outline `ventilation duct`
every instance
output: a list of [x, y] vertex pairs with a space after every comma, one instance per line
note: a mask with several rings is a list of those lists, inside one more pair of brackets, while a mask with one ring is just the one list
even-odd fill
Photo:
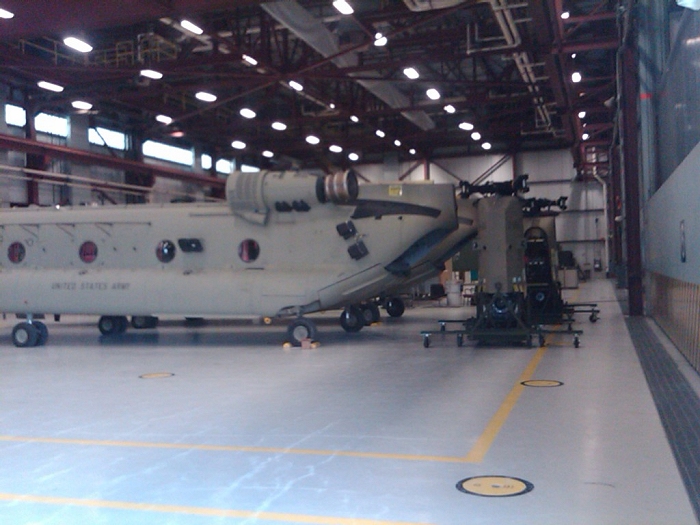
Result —
[[[281, 0], [260, 5], [266, 12], [316, 51], [326, 58], [331, 58], [332, 63], [341, 68], [348, 68], [358, 65], [358, 54], [351, 51], [342, 54], [335, 35], [328, 30], [322, 21], [318, 20], [294, 0]], [[379, 72], [362, 72], [363, 79], [357, 79], [356, 82], [394, 109], [410, 106], [410, 100], [393, 85], [382, 79]], [[435, 122], [423, 111], [419, 110], [401, 111], [403, 116], [422, 130], [429, 130], [435, 128]], [[367, 75], [372, 77], [376, 76], [378, 80], [366, 79]], [[350, 73], [348, 77], [356, 76]]]

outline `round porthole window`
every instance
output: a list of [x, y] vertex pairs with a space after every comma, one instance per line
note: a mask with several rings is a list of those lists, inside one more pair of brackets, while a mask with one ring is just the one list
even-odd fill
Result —
[[8, 257], [11, 262], [17, 264], [21, 263], [24, 259], [26, 255], [26, 250], [23, 244], [19, 242], [13, 242], [8, 248]]
[[79, 253], [80, 260], [85, 263], [91, 263], [95, 261], [98, 254], [98, 250], [97, 246], [94, 242], [90, 241], [86, 241], [80, 246]]
[[176, 254], [176, 247], [173, 241], [167, 240], [162, 240], [158, 245], [156, 249], [156, 255], [159, 261], [163, 263], [167, 263], [171, 262], [174, 258]]
[[240, 243], [238, 250], [238, 254], [242, 261], [247, 262], [251, 262], [255, 261], [258, 257], [260, 253], [260, 249], [259, 245], [255, 240], [251, 239], [246, 239]]

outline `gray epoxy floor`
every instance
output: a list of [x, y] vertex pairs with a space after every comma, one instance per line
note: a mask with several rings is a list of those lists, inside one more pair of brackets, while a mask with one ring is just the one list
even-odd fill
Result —
[[[434, 338], [429, 349], [423, 348], [419, 331], [436, 327], [435, 319], [469, 317], [471, 309], [416, 306], [400, 319], [388, 319], [357, 334], [345, 334], [335, 321], [336, 313], [319, 316], [321, 346], [310, 349], [283, 349], [284, 325], [212, 322], [200, 328], [166, 320], [156, 331], [132, 331], [117, 340], [101, 339], [92, 318], [65, 318], [59, 325], [51, 322], [48, 346], [21, 350], [11, 346], [9, 335], [14, 319], [2, 322], [0, 346], [0, 523], [5, 524], [336, 524], [605, 524], [696, 524], [610, 282], [598, 279], [566, 294], [573, 300], [598, 300], [602, 319], [592, 325], [584, 314], [577, 325], [585, 331], [577, 350], [569, 337], [551, 336], [545, 348], [456, 346], [454, 338]], [[457, 482], [475, 476], [509, 476], [515, 481], [484, 480], [488, 494], [501, 494], [527, 486], [531, 491], [512, 497], [481, 497], [456, 490]], [[525, 378], [561, 381], [563, 386], [542, 388], [520, 386]], [[175, 374], [142, 379], [143, 374]]]

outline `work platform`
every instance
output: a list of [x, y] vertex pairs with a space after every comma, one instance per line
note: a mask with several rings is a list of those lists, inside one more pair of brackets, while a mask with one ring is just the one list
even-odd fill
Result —
[[[14, 318], [2, 322], [0, 346], [0, 523], [23, 525], [106, 524], [320, 524], [361, 525], [420, 524], [451, 525], [490, 524], [584, 525], [697, 524], [693, 508], [662, 423], [611, 281], [594, 280], [564, 294], [567, 301], [599, 303], [599, 321], [591, 324], [585, 315], [578, 324], [585, 332], [577, 349], [567, 337], [551, 334], [543, 347], [454, 345], [454, 338], [435, 336], [429, 349], [422, 346], [420, 331], [433, 328], [438, 319], [469, 318], [471, 307], [443, 308], [426, 305], [408, 309], [402, 318], [389, 318], [356, 334], [347, 334], [337, 323], [337, 312], [317, 316], [320, 346], [306, 349], [282, 347], [287, 324], [255, 325], [248, 322], [219, 322], [187, 326], [177, 320], [163, 320], [156, 331], [131, 331], [116, 340], [99, 336], [95, 318], [66, 318], [51, 327], [51, 338], [45, 347], [16, 349], [9, 340]], [[690, 403], [700, 381], [689, 373], [691, 387], [678, 402]], [[633, 332], [660, 333], [645, 321], [635, 321]], [[665, 352], [660, 344], [647, 352]]]

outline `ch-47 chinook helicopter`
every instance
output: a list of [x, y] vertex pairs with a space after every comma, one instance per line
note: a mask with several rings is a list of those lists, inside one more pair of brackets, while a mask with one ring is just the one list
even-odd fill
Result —
[[359, 184], [352, 170], [322, 177], [300, 172], [232, 173], [226, 184], [226, 203], [110, 206], [101, 208], [77, 207], [13, 209], [0, 212], [0, 311], [27, 316], [11, 331], [14, 345], [24, 347], [45, 344], [49, 329], [38, 319], [45, 314], [97, 314], [99, 331], [106, 336], [126, 331], [130, 314], [133, 326], [155, 325], [156, 315], [171, 314], [192, 317], [219, 315], [291, 317], [287, 334], [293, 345], [316, 337], [317, 329], [305, 313], [351, 306], [388, 289], [402, 271], [458, 228], [454, 190], [451, 184]]

